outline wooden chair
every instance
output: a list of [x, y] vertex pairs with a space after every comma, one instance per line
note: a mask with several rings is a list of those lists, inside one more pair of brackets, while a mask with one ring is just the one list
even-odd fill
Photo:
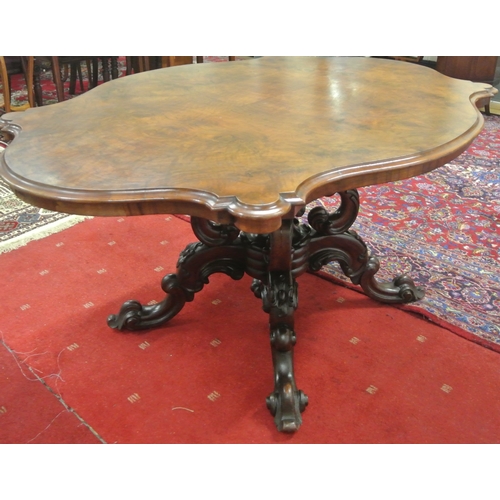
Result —
[[[193, 56], [126, 56], [126, 74], [128, 75], [139, 72], [168, 67], [183, 65], [193, 63]], [[203, 63], [203, 56], [196, 56], [196, 63]], [[229, 56], [229, 61], [235, 61], [235, 56]]]
[[4, 56], [0, 56], [0, 79], [2, 86], [2, 92], [0, 96], [0, 108], [2, 108], [4, 112], [23, 111], [30, 107], [34, 107], [33, 83], [34, 65], [34, 56], [26, 56], [20, 57], [22, 70], [25, 78], [28, 98], [28, 102], [19, 106], [11, 104], [10, 81], [10, 75]]
[[189, 64], [193, 63], [193, 56], [126, 56], [126, 74], [129, 75], [133, 73], [137, 73], [150, 70], [174, 66]]
[[[204, 61], [203, 56], [196, 56], [197, 62], [198, 63], [203, 63]], [[236, 56], [228, 56], [228, 61], [235, 61]]]
[[[61, 85], [67, 78], [61, 77], [62, 82], [56, 82], [57, 75], [64, 74], [63, 68], [69, 66], [69, 76], [70, 80], [69, 93], [73, 96], [76, 92], [76, 82], [78, 78], [80, 85], [80, 90], [85, 92], [83, 81], [81, 66], [82, 61], [86, 63], [88, 79], [88, 85], [87, 90], [97, 87], [99, 79], [99, 61], [101, 61], [102, 69], [103, 81], [107, 81], [118, 78], [118, 56], [113, 56], [59, 56], [51, 58], [52, 62], [52, 67], [55, 74], [54, 79], [54, 83]], [[55, 65], [59, 65], [59, 71], [55, 69]]]
[[[64, 61], [65, 58], [59, 57], [60, 63], [62, 58], [61, 77], [63, 83], [69, 79], [70, 83], [69, 93], [73, 95], [76, 93], [76, 82], [79, 81], [81, 93], [85, 91], [84, 86], [84, 82], [81, 64], [82, 60], [76, 60]], [[90, 57], [86, 57], [85, 62], [87, 67], [88, 81], [88, 89], [92, 89], [92, 72], [91, 74], [92, 65]]]
[[50, 59], [53, 76], [53, 80], [56, 87], [56, 92], [59, 103], [60, 102], [65, 100], [63, 80], [61, 66], [67, 65], [70, 69], [70, 82], [69, 93], [73, 95], [76, 93], [76, 82], [78, 77], [81, 92], [84, 92], [83, 77], [82, 78], [81, 64], [83, 61], [86, 63], [88, 76], [88, 89], [93, 88], [92, 68], [92, 58], [88, 56], [51, 56]]
[[404, 61], [406, 62], [419, 63], [422, 61], [423, 57], [424, 56], [388, 56], [396, 60]]
[[[92, 57], [92, 88], [97, 87], [99, 78], [99, 59], [101, 62], [102, 67], [103, 81], [106, 82], [110, 80], [118, 78], [118, 56], [98, 56], [96, 57]], [[89, 82], [90, 85], [90, 79]]]
[[58, 102], [65, 101], [64, 84], [69, 75], [70, 80], [69, 93], [73, 95], [76, 93], [76, 82], [79, 82], [81, 92], [85, 91], [81, 65], [82, 61], [86, 63], [88, 76], [88, 89], [93, 88], [92, 67], [93, 58], [90, 56], [35, 56], [34, 71], [33, 79], [35, 100], [38, 106], [43, 106], [43, 101], [42, 90], [40, 82], [40, 77], [44, 66], [49, 67], [52, 74], [52, 79], [54, 83]]

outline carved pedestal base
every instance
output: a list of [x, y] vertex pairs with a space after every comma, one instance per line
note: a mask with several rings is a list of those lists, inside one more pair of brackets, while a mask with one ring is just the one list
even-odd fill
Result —
[[379, 268], [379, 259], [370, 255], [364, 242], [350, 228], [356, 218], [359, 207], [358, 191], [351, 190], [340, 193], [341, 205], [337, 211], [329, 215], [322, 207], [313, 208], [308, 215], [308, 225], [295, 220], [284, 220], [281, 229], [269, 235], [241, 233], [236, 227], [213, 223], [208, 220], [192, 217], [191, 222], [193, 230], [199, 241], [188, 245], [179, 258], [176, 273], [163, 277], [162, 288], [167, 295], [161, 303], [150, 306], [134, 301], [125, 302], [119, 313], [108, 318], [108, 325], [119, 330], [144, 330], [162, 325], [176, 315], [208, 282], [211, 274], [221, 271], [236, 280], [247, 274], [254, 278], [252, 289], [255, 295], [263, 301], [263, 310], [269, 314], [272, 355], [275, 375], [274, 391], [267, 397], [267, 406], [274, 417], [278, 431], [295, 432], [302, 423], [301, 415], [308, 403], [308, 397], [296, 387], [293, 363], [293, 351], [296, 340], [294, 328], [294, 314], [298, 301], [296, 278], [307, 271], [318, 271], [323, 265], [336, 260], [346, 275], [372, 298], [385, 303], [405, 303], [418, 300], [424, 296], [423, 290], [415, 286], [410, 278], [401, 275], [390, 282], [380, 282], [374, 277]]

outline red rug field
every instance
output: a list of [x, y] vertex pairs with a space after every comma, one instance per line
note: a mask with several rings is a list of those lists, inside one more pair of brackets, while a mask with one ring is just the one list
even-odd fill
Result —
[[132, 298], [145, 303], [164, 298], [159, 284], [163, 275], [174, 271], [179, 252], [194, 239], [189, 224], [171, 215], [121, 218], [95, 218], [0, 256], [2, 318], [0, 329], [0, 443], [500, 443], [500, 355], [413, 314], [375, 302], [357, 292], [310, 274], [299, 277], [299, 307], [296, 314], [297, 340], [295, 366], [298, 387], [310, 397], [300, 430], [292, 435], [278, 433], [264, 400], [273, 388], [273, 376], [267, 318], [250, 289], [251, 278], [234, 281], [224, 275], [213, 275], [208, 285], [164, 328], [142, 333], [120, 333], [107, 327], [106, 316], [117, 312], [124, 301]]

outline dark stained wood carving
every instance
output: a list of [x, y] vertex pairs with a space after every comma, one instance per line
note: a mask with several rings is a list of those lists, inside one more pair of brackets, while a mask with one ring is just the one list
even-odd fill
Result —
[[296, 387], [293, 363], [293, 350], [297, 339], [294, 327], [294, 313], [298, 305], [298, 287], [296, 278], [305, 272], [313, 272], [332, 261], [337, 261], [346, 275], [373, 299], [388, 303], [412, 302], [423, 297], [424, 292], [407, 276], [400, 276], [389, 282], [380, 282], [374, 277], [379, 268], [379, 259], [370, 255], [366, 245], [358, 235], [350, 229], [356, 218], [359, 207], [359, 197], [356, 189], [340, 193], [341, 204], [337, 211], [330, 214], [321, 207], [315, 207], [308, 213], [308, 224], [301, 223], [298, 218], [284, 220], [281, 229], [270, 234], [254, 234], [241, 232], [236, 227], [217, 223], [196, 217], [191, 217], [191, 226], [199, 242], [189, 244], [179, 257], [176, 273], [165, 276], [161, 285], [166, 297], [157, 305], [142, 305], [136, 301], [126, 301], [117, 315], [111, 315], [108, 319], [109, 326], [119, 330], [139, 331], [161, 326], [175, 316], [209, 281], [209, 276], [216, 272], [224, 273], [234, 279], [241, 279], [245, 273], [254, 278], [251, 288], [256, 297], [262, 299], [263, 309], [269, 315], [271, 348], [274, 370], [274, 389], [265, 402], [274, 418], [278, 431], [295, 432], [302, 423], [301, 415], [308, 403], [308, 397]]

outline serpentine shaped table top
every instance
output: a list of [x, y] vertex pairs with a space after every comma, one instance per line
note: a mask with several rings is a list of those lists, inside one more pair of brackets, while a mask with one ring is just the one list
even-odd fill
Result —
[[132, 215], [162, 213], [188, 214], [235, 226], [246, 232], [267, 233], [277, 230], [284, 219], [293, 217], [311, 200], [343, 190], [410, 177], [435, 169], [462, 153], [481, 130], [483, 120], [474, 103], [494, 95], [490, 85], [448, 78], [429, 68], [408, 63], [360, 57], [265, 57], [239, 62], [182, 66], [145, 72], [114, 80], [71, 100], [18, 113], [5, 114], [0, 120], [0, 128], [16, 136], [1, 159], [0, 173], [19, 197], [34, 205], [56, 211], [88, 215]]

